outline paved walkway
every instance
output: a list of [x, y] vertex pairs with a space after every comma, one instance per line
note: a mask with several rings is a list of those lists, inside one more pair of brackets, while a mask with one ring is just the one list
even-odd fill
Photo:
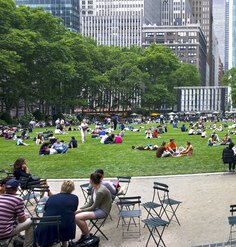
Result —
[[[183, 202], [179, 208], [177, 213], [181, 226], [173, 222], [165, 230], [163, 237], [167, 247], [225, 246], [222, 244], [228, 241], [229, 233], [229, 227], [227, 219], [229, 212], [229, 204], [236, 204], [236, 174], [230, 174], [218, 173], [216, 174], [208, 174], [176, 176], [144, 177], [133, 177], [131, 181], [127, 195], [140, 195], [142, 198], [142, 202], [150, 201], [152, 197], [152, 186], [154, 181], [162, 182], [169, 185], [170, 192], [170, 196]], [[108, 220], [103, 228], [104, 233], [108, 236], [109, 240], [105, 240], [101, 235], [101, 247], [144, 247], [148, 236], [148, 229], [141, 227], [141, 239], [133, 238], [126, 240], [122, 240], [121, 227], [116, 228], [118, 217], [118, 210], [114, 204], [111, 213], [113, 220]], [[53, 193], [59, 192], [61, 184], [63, 180], [48, 180], [50, 186]], [[79, 195], [81, 205], [85, 202], [79, 185], [89, 180], [75, 180], [76, 188], [75, 194]], [[79, 239], [80, 231], [77, 227], [77, 236]], [[150, 247], [155, 246], [152, 240], [149, 245]], [[145, 212], [143, 209], [143, 218], [145, 218]]]

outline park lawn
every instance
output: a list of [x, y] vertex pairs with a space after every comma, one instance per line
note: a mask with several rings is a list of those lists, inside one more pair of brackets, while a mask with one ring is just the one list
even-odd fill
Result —
[[[141, 129], [141, 132], [136, 132], [126, 131], [122, 144], [106, 145], [100, 144], [100, 139], [91, 138], [90, 134], [87, 135], [87, 142], [83, 144], [81, 142], [80, 131], [72, 131], [65, 135], [56, 135], [67, 143], [69, 142], [71, 136], [75, 136], [79, 143], [79, 147], [75, 149], [69, 149], [66, 155], [61, 154], [41, 156], [38, 155], [39, 148], [32, 139], [37, 133], [46, 129], [34, 129], [30, 135], [31, 139], [26, 141], [30, 146], [16, 146], [14, 141], [0, 138], [0, 144], [1, 148], [0, 157], [0, 169], [10, 169], [9, 165], [13, 163], [17, 158], [22, 157], [26, 158], [29, 169], [32, 174], [40, 176], [44, 178], [87, 178], [91, 172], [98, 168], [104, 168], [107, 177], [115, 177], [120, 175], [141, 176], [171, 175], [176, 174], [192, 174], [224, 171], [227, 168], [222, 165], [221, 155], [224, 146], [211, 147], [207, 146], [207, 138], [203, 139], [198, 135], [190, 136], [186, 133], [182, 133], [179, 129], [173, 129], [172, 125], [168, 125], [168, 132], [160, 135], [162, 138], [154, 139], [145, 139], [145, 129]], [[164, 158], [156, 158], [155, 151], [148, 151], [132, 150], [131, 145], [140, 145], [155, 144], [160, 145], [164, 140], [168, 142], [170, 138], [175, 138], [178, 147], [185, 146], [187, 140], [192, 143], [194, 149], [192, 157], [184, 157], [174, 158], [170, 157]], [[218, 132], [220, 139], [228, 131]], [[142, 126], [147, 127], [151, 125], [132, 125], [136, 127]], [[231, 135], [231, 137], [235, 143], [235, 136]], [[213, 131], [207, 130], [208, 136]], [[115, 131], [117, 134], [119, 131]]]

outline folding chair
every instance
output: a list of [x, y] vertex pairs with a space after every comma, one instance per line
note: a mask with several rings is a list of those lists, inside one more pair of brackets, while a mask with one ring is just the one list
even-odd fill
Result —
[[36, 203], [34, 210], [37, 216], [39, 216], [40, 213], [44, 213], [44, 208], [47, 200], [46, 197], [42, 198], [38, 198], [38, 194], [40, 195], [45, 193], [46, 191], [47, 193], [51, 190], [49, 190], [49, 186], [37, 186], [32, 188], [32, 192], [34, 199]]
[[[153, 217], [151, 218], [147, 218], [143, 220], [142, 221], [148, 229], [150, 234], [149, 235], [148, 239], [146, 243], [146, 245], [147, 247], [151, 237], [152, 237], [157, 247], [162, 241], [163, 246], [166, 246], [162, 238], [162, 236], [164, 232], [166, 225], [167, 227], [169, 223], [167, 221], [160, 219], [162, 218], [157, 217]], [[156, 236], [158, 238], [158, 242], [156, 238]], [[158, 228], [161, 228], [159, 231]]]
[[158, 187], [157, 188], [157, 192], [158, 198], [161, 205], [161, 209], [159, 213], [160, 217], [165, 213], [166, 216], [170, 224], [173, 218], [175, 218], [177, 223], [180, 225], [180, 223], [177, 217], [176, 212], [179, 206], [179, 205], [183, 202], [172, 199], [169, 196], [169, 189], [168, 185], [164, 184], [165, 183], [154, 182], [154, 186]]
[[90, 221], [90, 222], [92, 225], [90, 229], [90, 231], [94, 228], [96, 228], [96, 232], [95, 230], [94, 235], [96, 235], [98, 231], [99, 232], [103, 235], [106, 240], [108, 240], [107, 236], [105, 235], [101, 229], [102, 225], [103, 227], [106, 221], [108, 216], [104, 217], [106, 218], [99, 218], [91, 220]]
[[161, 217], [160, 214], [160, 210], [161, 212], [162, 205], [159, 201], [158, 194], [158, 189], [159, 187], [154, 185], [153, 188], [153, 194], [152, 201], [151, 201], [141, 204], [147, 212], [147, 217], [146, 217], [148, 220], [149, 216], [150, 216], [154, 218], [155, 217]]
[[230, 210], [231, 216], [228, 217], [228, 222], [230, 226], [230, 230], [229, 239], [230, 246], [234, 246], [232, 245], [236, 243], [236, 236], [232, 236], [236, 233], [236, 228], [235, 230], [236, 224], [236, 215], [234, 214], [236, 211], [236, 205], [230, 205]]
[[[119, 197], [119, 204], [120, 208], [118, 224], [119, 224], [120, 218], [122, 222], [122, 237], [125, 238], [125, 234], [127, 234], [130, 236], [132, 235], [130, 234], [138, 233], [139, 239], [141, 234], [140, 229], [140, 225], [141, 211], [140, 207], [141, 201], [141, 196], [134, 196], [130, 197]], [[138, 231], [134, 231], [132, 226], [138, 227]], [[130, 228], [132, 228], [131, 232], [130, 229]], [[127, 219], [128, 221], [128, 222], [126, 221]]]
[[14, 239], [16, 236], [14, 236], [4, 239], [0, 239], [0, 247], [7, 247], [11, 245], [13, 245]]
[[[35, 243], [37, 243], [36, 234], [35, 230], [37, 226], [55, 226], [57, 231], [57, 236], [56, 243], [60, 243], [60, 233], [59, 229], [61, 222], [61, 216], [45, 216], [43, 217], [33, 217], [31, 218], [34, 231], [34, 239]], [[60, 245], [61, 247], [61, 244]]]
[[131, 177], [129, 176], [118, 176], [117, 178], [119, 182], [119, 184], [121, 187], [120, 191], [117, 194], [117, 196], [125, 196], [127, 193], [131, 179]]
[[83, 195], [85, 199], [85, 203], [87, 203], [89, 199], [89, 198], [91, 195], [91, 189], [89, 187], [90, 183], [84, 183], [86, 184], [81, 184], [80, 187], [82, 191]]

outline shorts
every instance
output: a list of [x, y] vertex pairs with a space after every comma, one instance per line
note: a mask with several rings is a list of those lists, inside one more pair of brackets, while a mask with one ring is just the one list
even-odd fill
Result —
[[96, 218], [105, 218], [107, 215], [103, 210], [99, 209], [95, 209], [94, 213]]

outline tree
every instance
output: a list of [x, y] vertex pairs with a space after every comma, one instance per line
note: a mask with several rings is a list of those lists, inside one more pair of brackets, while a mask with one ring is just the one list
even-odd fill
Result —
[[227, 71], [223, 77], [223, 79], [222, 79], [224, 84], [231, 87], [231, 92], [232, 104], [235, 108], [236, 106], [236, 68], [231, 68], [231, 69]]

